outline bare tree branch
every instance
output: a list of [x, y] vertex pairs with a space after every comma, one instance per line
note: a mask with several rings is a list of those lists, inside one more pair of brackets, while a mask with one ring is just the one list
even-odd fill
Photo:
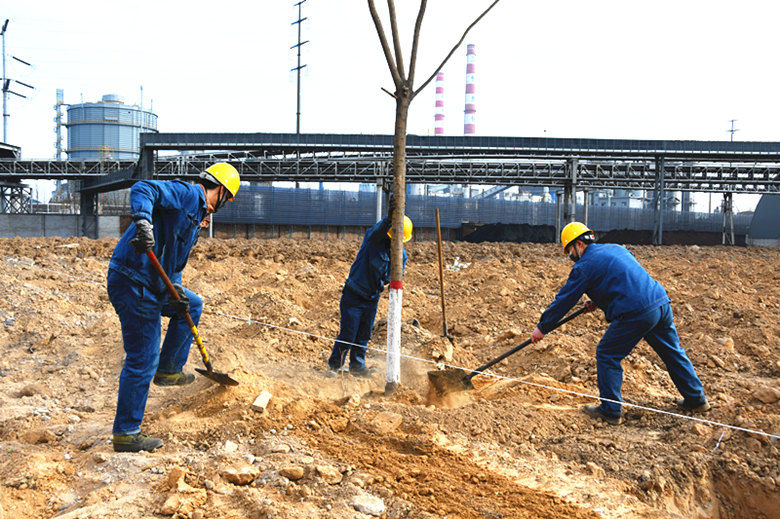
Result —
[[396, 67], [395, 63], [382, 27], [381, 21], [378, 15], [374, 4], [374, 0], [368, 0], [368, 5], [385, 57], [387, 61], [390, 72], [397, 89], [401, 86], [403, 81]]
[[393, 93], [389, 91], [383, 87], [380, 87], [380, 89], [389, 95], [394, 98], [396, 98], [396, 95]]
[[393, 0], [387, 0], [390, 19], [391, 29], [395, 53], [395, 56], [398, 72], [401, 78], [405, 80], [405, 70], [397, 24], [394, 2]]
[[412, 99], [430, 83], [464, 40], [469, 31], [497, 4], [501, 0], [494, 0], [492, 4], [477, 18], [467, 27], [460, 39], [429, 78], [421, 85], [421, 87], [413, 92]]
[[413, 85], [416, 66], [416, 61], [419, 38], [422, 22], [427, 3], [427, 0], [421, 0], [420, 8], [418, 14], [414, 30], [412, 47], [410, 61], [410, 69], [408, 78], [408, 82], [411, 88]]

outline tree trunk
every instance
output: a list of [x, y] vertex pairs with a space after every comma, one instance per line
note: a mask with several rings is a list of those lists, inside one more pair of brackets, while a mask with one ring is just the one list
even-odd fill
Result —
[[394, 215], [392, 225], [393, 233], [391, 241], [391, 281], [403, 281], [403, 264], [402, 260], [403, 240], [403, 226], [405, 211], [405, 188], [406, 158], [405, 154], [407, 134], [406, 134], [408, 113], [411, 99], [407, 96], [401, 95], [405, 92], [397, 92], [394, 142], [393, 181]]
[[400, 381], [400, 346], [402, 315], [403, 272], [403, 227], [405, 211], [405, 183], [406, 161], [405, 155], [407, 118], [411, 99], [411, 90], [404, 86], [396, 90], [396, 112], [394, 142], [393, 181], [393, 213], [391, 247], [391, 280], [389, 288], [389, 300], [387, 334], [386, 373], [385, 393], [389, 395], [396, 391]]

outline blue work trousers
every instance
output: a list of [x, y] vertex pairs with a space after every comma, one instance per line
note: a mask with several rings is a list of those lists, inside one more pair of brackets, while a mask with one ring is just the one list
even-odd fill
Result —
[[343, 289], [340, 305], [341, 318], [340, 323], [340, 332], [334, 344], [331, 356], [328, 361], [330, 369], [339, 370], [344, 363], [348, 351], [350, 359], [349, 371], [360, 371], [366, 369], [365, 360], [366, 346], [370, 338], [377, 310], [378, 301], [366, 300], [348, 289]]
[[[193, 335], [184, 317], [171, 310], [167, 294], [159, 295], [119, 274], [110, 270], [107, 287], [109, 298], [120, 320], [124, 347], [126, 356], [119, 380], [117, 408], [113, 429], [113, 434], [124, 435], [139, 433], [151, 382], [156, 372], [171, 373], [180, 373], [187, 360]], [[190, 314], [194, 322], [198, 323], [203, 308], [202, 300], [198, 295], [185, 288], [185, 294], [189, 298]], [[170, 317], [168, 328], [161, 349], [161, 316]]]
[[[637, 315], [613, 321], [600, 341], [596, 349], [598, 386], [601, 398], [620, 402], [623, 373], [621, 362], [643, 338], [661, 358], [674, 384], [682, 396], [690, 403], [705, 402], [705, 397], [702, 384], [684, 350], [680, 345], [677, 331], [674, 325], [672, 309], [669, 302], [647, 310]], [[611, 416], [621, 416], [621, 404], [602, 400], [600, 406], [604, 413]]]

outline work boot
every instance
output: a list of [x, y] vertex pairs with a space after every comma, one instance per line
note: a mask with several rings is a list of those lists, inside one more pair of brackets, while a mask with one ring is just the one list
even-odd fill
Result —
[[377, 369], [373, 368], [367, 368], [356, 370], [350, 369], [350, 374], [355, 377], [362, 378], [372, 378], [373, 374], [377, 373]]
[[602, 419], [611, 425], [620, 425], [623, 421], [623, 416], [614, 416], [604, 413], [600, 406], [588, 404], [583, 407], [583, 412], [593, 418], [600, 418]]
[[157, 372], [154, 377], [153, 382], [155, 385], [162, 386], [180, 386], [192, 383], [195, 379], [194, 374], [186, 374], [182, 372], [174, 373], [167, 373]]
[[112, 439], [113, 447], [115, 452], [133, 452], [148, 451], [150, 452], [157, 448], [161, 447], [164, 443], [162, 439], [150, 437], [140, 432], [132, 435], [118, 435], [114, 434]]
[[675, 402], [678, 408], [684, 411], [688, 411], [694, 414], [703, 413], [710, 410], [712, 408], [705, 398], [705, 400], [697, 402], [692, 402], [684, 399], [680, 399]]

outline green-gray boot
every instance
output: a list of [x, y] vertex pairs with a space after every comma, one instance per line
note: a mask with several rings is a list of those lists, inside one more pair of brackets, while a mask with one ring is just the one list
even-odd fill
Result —
[[150, 452], [157, 448], [161, 447], [164, 443], [162, 439], [150, 437], [142, 433], [137, 433], [130, 435], [118, 435], [114, 434], [112, 438], [113, 446], [115, 452], [133, 452], [148, 451]]
[[186, 374], [182, 372], [174, 373], [167, 373], [157, 372], [154, 377], [153, 382], [155, 385], [164, 386], [178, 386], [190, 384], [195, 380], [194, 374]]

